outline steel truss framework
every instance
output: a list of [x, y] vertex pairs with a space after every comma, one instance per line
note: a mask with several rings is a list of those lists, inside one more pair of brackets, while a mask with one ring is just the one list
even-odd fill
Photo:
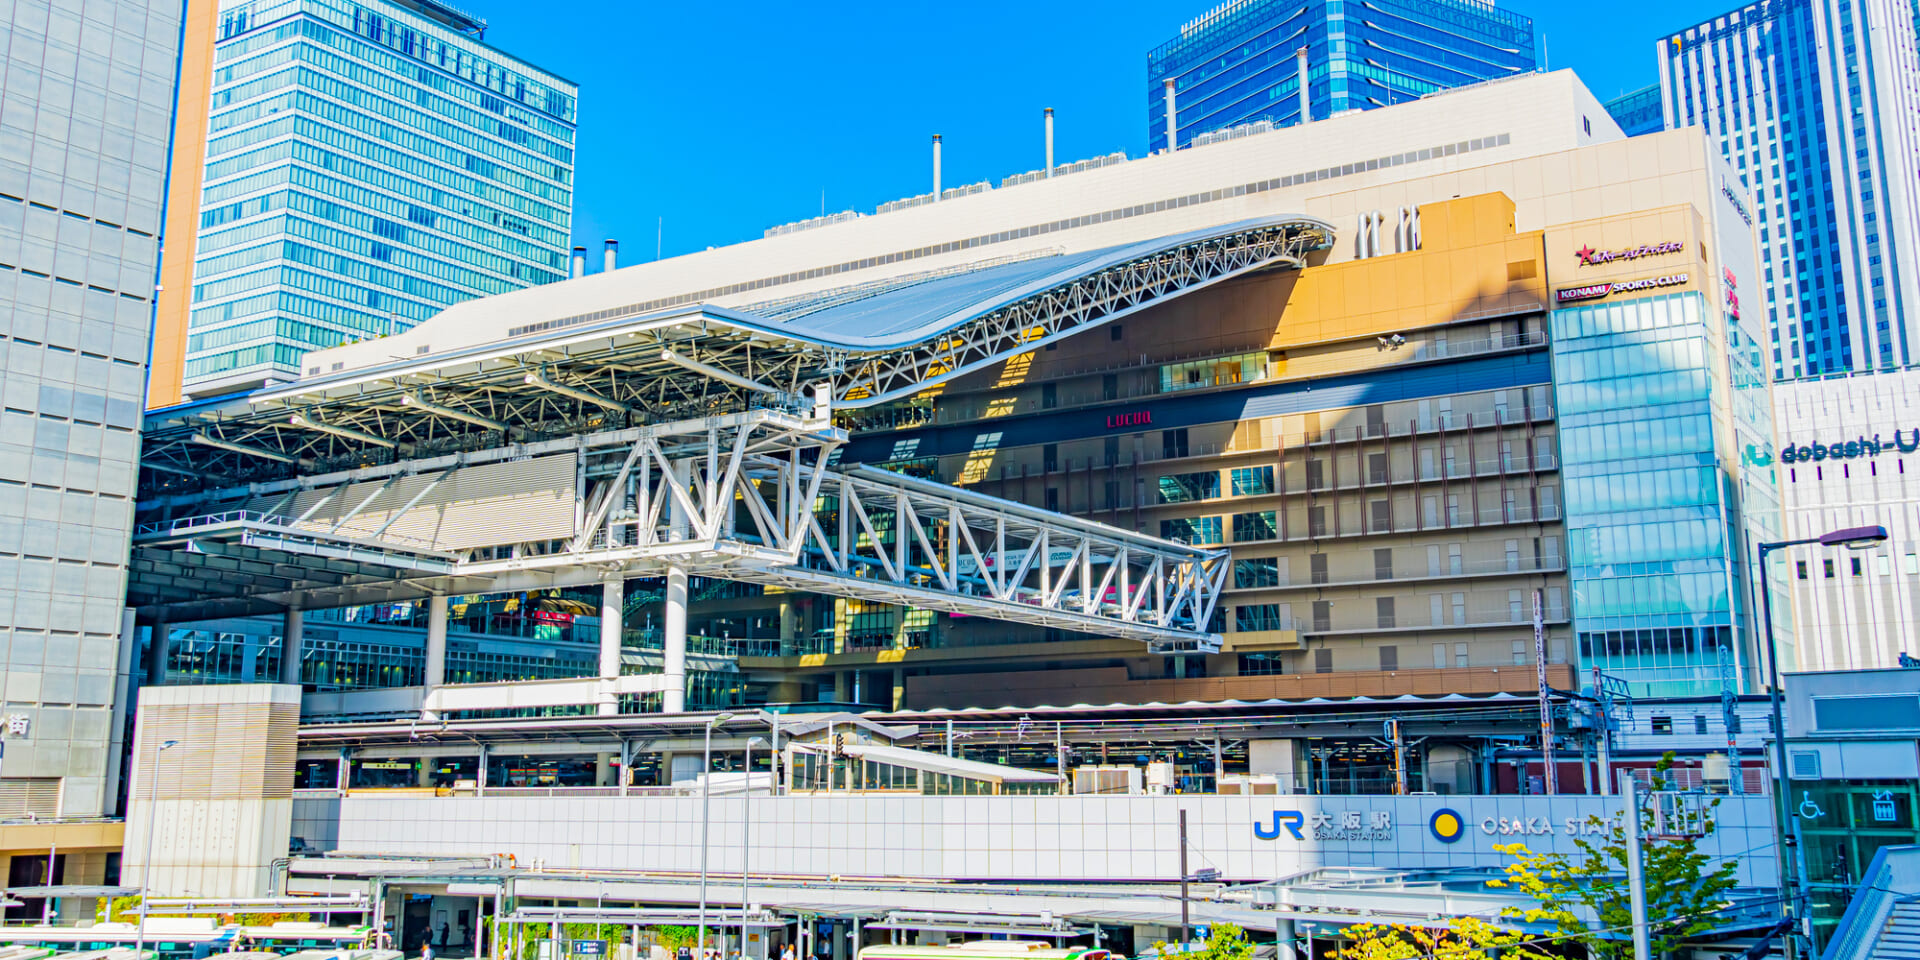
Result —
[[1306, 252], [1323, 242], [1325, 237], [1290, 225], [1243, 231], [1201, 240], [1108, 267], [994, 309], [961, 328], [905, 350], [866, 357], [848, 365], [845, 375], [836, 381], [836, 402], [844, 406], [868, 405], [905, 397], [940, 379], [972, 372], [1010, 356], [1127, 314], [1165, 298], [1258, 269], [1301, 265]]
[[[901, 397], [1202, 287], [1261, 270], [1302, 266], [1307, 253], [1331, 244], [1331, 227], [1307, 217], [1254, 220], [1131, 250], [1125, 259], [1087, 263], [1002, 295], [953, 305], [941, 333], [913, 343], [873, 346], [812, 340], [801, 328], [805, 320], [784, 321], [707, 305], [612, 320], [335, 374], [320, 374], [289, 385], [157, 411], [149, 416], [144, 444], [142, 486], [145, 495], [240, 483], [263, 482], [699, 418], [759, 408], [806, 412], [823, 391], [835, 408], [867, 406]], [[693, 360], [732, 379], [688, 369], [667, 355]]]
[[[1174, 653], [1218, 649], [1218, 637], [1207, 629], [1230, 569], [1226, 553], [1188, 546], [868, 467], [836, 471], [824, 465], [846, 434], [821, 419], [758, 409], [744, 413], [605, 433], [218, 491], [210, 500], [176, 497], [165, 504], [181, 513], [140, 523], [135, 540], [134, 605], [172, 621], [275, 611], [294, 601], [306, 606], [412, 600], [434, 593], [505, 592], [663, 575], [673, 567], [694, 575], [766, 584], [1140, 640]], [[566, 536], [449, 551], [429, 542], [392, 539], [388, 529], [423, 502], [417, 493], [387, 512], [377, 529], [348, 531], [346, 525], [403, 477], [431, 477], [425, 489], [465, 465], [536, 456], [567, 446], [579, 454], [576, 517]], [[322, 495], [296, 514], [294, 494], [309, 491]], [[325, 502], [352, 506], [318, 520]], [[271, 509], [247, 512], [238, 505], [265, 501]]]

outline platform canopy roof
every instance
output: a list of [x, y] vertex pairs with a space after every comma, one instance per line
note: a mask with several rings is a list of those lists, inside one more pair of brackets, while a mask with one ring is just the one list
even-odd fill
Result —
[[[990, 260], [733, 308], [699, 303], [647, 309], [648, 303], [569, 316], [546, 316], [526, 290], [514, 302], [535, 304], [506, 338], [479, 340], [455, 327], [432, 332], [432, 350], [350, 368], [324, 351], [309, 355], [308, 375], [297, 381], [156, 410], [147, 416], [142, 489], [148, 494], [305, 475], [391, 461], [727, 413], [757, 406], [812, 407], [826, 390], [834, 408], [886, 403], [1213, 283], [1262, 271], [1298, 267], [1333, 240], [1332, 226], [1309, 216], [1263, 217], [1097, 250]], [[453, 310], [425, 326], [461, 319]]]

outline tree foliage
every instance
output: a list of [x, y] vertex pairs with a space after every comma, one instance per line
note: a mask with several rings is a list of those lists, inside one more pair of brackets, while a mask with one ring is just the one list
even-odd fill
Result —
[[[1195, 960], [1251, 960], [1255, 947], [1246, 937], [1242, 927], [1229, 923], [1220, 923], [1210, 926], [1208, 939], [1198, 949], [1182, 953], [1183, 958]], [[1181, 947], [1171, 946], [1163, 941], [1157, 941], [1152, 945], [1155, 955], [1165, 957], [1172, 953], [1181, 953]]]
[[1453, 918], [1445, 928], [1432, 928], [1403, 924], [1361, 924], [1343, 929], [1342, 935], [1352, 942], [1338, 951], [1338, 956], [1345, 960], [1484, 960], [1495, 952], [1510, 960], [1550, 960], [1549, 955], [1536, 948], [1528, 935], [1473, 917]]

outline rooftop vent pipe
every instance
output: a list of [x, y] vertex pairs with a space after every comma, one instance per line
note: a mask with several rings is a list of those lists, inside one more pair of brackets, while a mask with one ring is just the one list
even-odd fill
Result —
[[1044, 110], [1045, 130], [1045, 169], [1048, 177], [1052, 177], [1055, 164], [1054, 139], [1054, 109], [1049, 107]]
[[572, 251], [572, 264], [571, 277], [578, 278], [585, 274], [585, 246], [573, 246]]
[[1298, 91], [1300, 110], [1300, 121], [1303, 125], [1311, 120], [1308, 57], [1308, 47], [1304, 46], [1296, 51]]
[[616, 263], [619, 241], [615, 239], [606, 239], [604, 243], [604, 261], [603, 270], [610, 273], [616, 269]]
[[932, 137], [932, 157], [933, 161], [932, 178], [932, 197], [934, 202], [939, 202], [942, 190], [942, 172], [941, 168], [942, 158], [942, 136], [935, 133]]
[[1168, 142], [1167, 150], [1170, 152], [1178, 148], [1176, 139], [1177, 125], [1175, 83], [1173, 79], [1166, 79], [1164, 83], [1164, 99], [1166, 115], [1166, 134]]

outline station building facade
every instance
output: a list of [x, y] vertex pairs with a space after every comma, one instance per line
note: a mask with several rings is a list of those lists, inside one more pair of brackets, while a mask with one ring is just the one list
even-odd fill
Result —
[[[992, 259], [1049, 256], [1287, 210], [1334, 224], [1335, 241], [1299, 270], [1253, 274], [1205, 288], [898, 400], [837, 413], [852, 436], [837, 464], [864, 463], [1140, 532], [1232, 550], [1233, 574], [1214, 620], [1221, 649], [1154, 653], [1136, 641], [750, 585], [695, 598], [688, 627], [714, 655], [710, 705], [829, 702], [890, 710], [1323, 697], [1532, 694], [1542, 680], [1562, 691], [1590, 684], [1595, 666], [1647, 695], [1710, 695], [1752, 687], [1756, 662], [1745, 543], [1775, 518], [1771, 459], [1738, 454], [1771, 449], [1770, 405], [1737, 296], [1752, 285], [1752, 231], [1741, 200], [1720, 190], [1724, 164], [1696, 130], [1626, 139], [1570, 73], [1536, 76], [843, 222], [463, 305], [395, 339], [313, 353], [305, 365], [313, 375], [374, 366], [396, 352], [433, 352], [522, 335], [612, 306], [705, 302], [748, 309], [780, 296], [840, 291], [849, 299], [885, 271], [964, 272]], [[621, 623], [636, 654], [658, 621], [657, 584], [637, 580], [625, 589]], [[596, 627], [597, 587], [559, 590], [548, 622]], [[270, 679], [232, 656], [196, 677], [161, 668], [161, 683]], [[271, 621], [205, 631], [273, 644]], [[196, 624], [172, 624], [165, 663]], [[314, 690], [353, 688], [305, 671], [300, 679]], [[580, 676], [601, 666], [579, 643]], [[569, 656], [564, 638], [543, 654], [554, 664]], [[651, 672], [643, 656], [621, 669]]]

